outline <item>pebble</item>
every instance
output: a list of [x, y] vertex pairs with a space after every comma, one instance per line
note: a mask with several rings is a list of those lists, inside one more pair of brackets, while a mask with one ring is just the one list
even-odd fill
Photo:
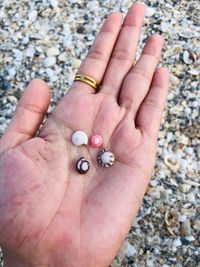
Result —
[[193, 148], [191, 147], [185, 147], [184, 151], [189, 155], [191, 156], [194, 152]]
[[183, 215], [179, 215], [178, 218], [179, 223], [180, 222], [184, 222], [187, 221], [187, 217], [184, 213]]
[[181, 240], [179, 239], [175, 239], [174, 241], [173, 239], [172, 246], [172, 250], [175, 251], [176, 251], [176, 248], [181, 246], [182, 244]]
[[34, 47], [37, 52], [39, 53], [43, 53], [43, 51], [42, 47], [38, 46], [36, 46]]
[[189, 236], [184, 238], [186, 239], [186, 240], [190, 242], [195, 241], [195, 240], [194, 236]]
[[14, 49], [11, 51], [13, 51], [15, 59], [18, 61], [22, 61], [23, 57], [23, 52], [18, 49]]
[[193, 58], [192, 58], [190, 53], [188, 51], [184, 51], [183, 54], [183, 61], [187, 64], [189, 65], [193, 63]]
[[190, 191], [191, 187], [191, 185], [189, 184], [185, 184], [185, 183], [181, 185], [181, 189], [183, 193], [186, 193]]
[[197, 219], [194, 223], [193, 228], [197, 230], [199, 230], [200, 228], [200, 220]]
[[0, 90], [5, 90], [6, 91], [10, 89], [11, 87], [10, 83], [6, 80], [5, 80], [0, 77]]
[[22, 43], [23, 45], [27, 45], [29, 42], [29, 36], [28, 38], [27, 36], [23, 38]]
[[56, 63], [56, 57], [52, 56], [45, 58], [44, 61], [44, 66], [47, 67], [51, 67], [55, 65]]
[[161, 28], [162, 32], [167, 32], [169, 29], [169, 23], [165, 22], [161, 22]]
[[176, 159], [176, 157], [172, 155], [170, 156], [171, 155], [166, 155], [164, 158], [164, 162], [166, 166], [168, 166], [173, 173], [175, 173], [179, 170], [180, 166], [180, 162], [179, 161], [177, 157]]
[[71, 39], [67, 37], [68, 38], [64, 38], [62, 43], [64, 47], [65, 48], [69, 50], [71, 50], [72, 44], [72, 40]]
[[150, 182], [150, 184], [152, 187], [156, 187], [158, 185], [158, 181], [157, 180], [153, 180], [153, 178]]
[[60, 3], [56, 0], [50, 0], [50, 4], [53, 8], [57, 8], [59, 4]]
[[127, 257], [132, 257], [137, 254], [137, 251], [134, 246], [127, 242], [126, 243], [127, 247], [126, 252]]
[[182, 222], [180, 228], [180, 235], [183, 236], [188, 236], [186, 237], [191, 236], [191, 224], [189, 220], [185, 220], [187, 221]]
[[46, 52], [46, 54], [48, 57], [55, 56], [59, 55], [60, 53], [59, 49], [55, 47], [50, 47], [52, 48], [48, 48]]
[[180, 79], [176, 76], [171, 73], [170, 76], [170, 81], [172, 85], [178, 86], [180, 83]]
[[200, 70], [198, 69], [191, 69], [187, 71], [189, 72], [187, 73], [189, 73], [194, 76], [196, 76], [200, 75]]
[[45, 70], [51, 82], [53, 82], [57, 81], [58, 78], [54, 71], [55, 70], [50, 69], [52, 68], [48, 68]]
[[81, 60], [79, 59], [72, 59], [71, 63], [72, 67], [76, 69], [80, 67], [79, 66], [81, 65]]
[[18, 101], [16, 97], [11, 95], [9, 97], [8, 95], [8, 99], [12, 104], [16, 105]]
[[146, 262], [146, 266], [149, 267], [155, 267], [155, 261], [153, 259], [149, 259], [147, 258]]
[[8, 71], [9, 76], [12, 78], [14, 77], [16, 73], [16, 69], [14, 68], [9, 68]]
[[33, 10], [29, 12], [28, 17], [31, 22], [32, 20], [32, 22], [36, 20], [38, 15], [37, 10]]
[[191, 30], [187, 30], [185, 29], [179, 32], [179, 36], [189, 39], [193, 37], [194, 35], [194, 34]]
[[[187, 145], [189, 141], [189, 138], [183, 134], [179, 134], [177, 138], [177, 139], [179, 142], [180, 143], [184, 145]], [[184, 110], [185, 112], [185, 109]]]
[[59, 61], [64, 62], [65, 62], [67, 58], [67, 54], [64, 52], [62, 53], [58, 56]]
[[193, 192], [189, 192], [191, 193], [187, 194], [187, 200], [190, 204], [191, 203], [195, 205], [196, 204], [196, 200], [195, 196]]
[[146, 7], [145, 12], [145, 17], [152, 17], [155, 13], [155, 11], [156, 13], [155, 8], [150, 7]]
[[33, 46], [31, 46], [26, 50], [25, 55], [27, 57], [33, 58], [32, 57], [34, 56], [35, 52], [35, 50]]

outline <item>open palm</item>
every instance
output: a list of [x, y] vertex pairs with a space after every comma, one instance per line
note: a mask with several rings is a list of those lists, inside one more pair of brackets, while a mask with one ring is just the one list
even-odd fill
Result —
[[[0, 142], [0, 189], [0, 243], [3, 248], [7, 266], [36, 266], [99, 267], [108, 266], [116, 254], [122, 243], [139, 208], [153, 169], [156, 149], [156, 141], [161, 117], [168, 86], [168, 71], [164, 68], [156, 69], [162, 47], [162, 38], [156, 34], [149, 38], [137, 63], [133, 66], [135, 52], [144, 14], [144, 6], [136, 3], [129, 11], [122, 25], [122, 17], [120, 13], [114, 13], [107, 19], [86, 58], [83, 62], [78, 72], [92, 77], [102, 85], [99, 93], [95, 94], [93, 89], [85, 83], [75, 82], [47, 120], [36, 138], [36, 133], [44, 117], [49, 104], [49, 90], [43, 81], [35, 79], [29, 84], [20, 101], [12, 121]], [[109, 168], [102, 168], [97, 161], [98, 150], [89, 146], [74, 147], [70, 141], [72, 133], [77, 130], [83, 130], [90, 136], [94, 134], [100, 134], [103, 138], [103, 148], [109, 148], [114, 154], [116, 159], [113, 166]], [[75, 163], [80, 157], [84, 157], [90, 162], [91, 168], [84, 176], [76, 172]]]

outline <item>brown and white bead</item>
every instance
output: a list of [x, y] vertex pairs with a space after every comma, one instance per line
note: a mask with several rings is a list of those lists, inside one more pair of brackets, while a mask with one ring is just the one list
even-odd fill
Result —
[[102, 149], [102, 151], [101, 149], [98, 155], [98, 162], [104, 167], [108, 167], [112, 166], [115, 160], [115, 158], [114, 154], [110, 151], [106, 149]]
[[82, 157], [77, 161], [76, 165], [76, 169], [78, 173], [83, 174], [87, 173], [89, 171], [90, 167], [90, 163], [83, 157]]

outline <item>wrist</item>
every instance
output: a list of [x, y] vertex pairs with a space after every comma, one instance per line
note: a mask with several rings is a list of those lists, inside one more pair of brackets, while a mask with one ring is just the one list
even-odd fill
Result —
[[15, 259], [7, 258], [4, 257], [3, 260], [4, 258], [4, 267], [17, 267], [15, 266], [20, 267], [24, 267], [28, 266], [28, 265], [19, 261]]
[[4, 252], [3, 251], [3, 255], [4, 267], [37, 267], [35, 266], [40, 267], [47, 267], [51, 266], [50, 264], [40, 263], [34, 263], [31, 259], [27, 261], [25, 260], [21, 260], [15, 257], [11, 256], [8, 254]]

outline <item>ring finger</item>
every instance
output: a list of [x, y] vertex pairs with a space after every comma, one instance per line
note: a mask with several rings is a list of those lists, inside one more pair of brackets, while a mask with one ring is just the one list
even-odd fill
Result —
[[[118, 12], [115, 12], [107, 18], [100, 31], [91, 48], [86, 57], [79, 68], [78, 73], [83, 75], [88, 76], [95, 80], [99, 84], [100, 84], [106, 69], [111, 54], [122, 24], [122, 14]], [[84, 94], [85, 93], [95, 93], [95, 90], [89, 85], [85, 83], [79, 81], [75, 81], [72, 85], [70, 89], [82, 90]]]

